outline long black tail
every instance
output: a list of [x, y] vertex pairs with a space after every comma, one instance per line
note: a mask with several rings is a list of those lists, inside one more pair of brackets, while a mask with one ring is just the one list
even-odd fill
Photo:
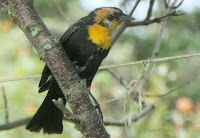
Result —
[[26, 126], [26, 129], [32, 132], [39, 132], [42, 128], [44, 133], [53, 134], [58, 134], [62, 133], [63, 129], [62, 121], [63, 119], [63, 113], [56, 107], [52, 101], [52, 99], [57, 99], [61, 97], [63, 100], [65, 104], [66, 102], [66, 101], [56, 81], [53, 81], [50, 87], [47, 95], [42, 104], [36, 113], [30, 121]]

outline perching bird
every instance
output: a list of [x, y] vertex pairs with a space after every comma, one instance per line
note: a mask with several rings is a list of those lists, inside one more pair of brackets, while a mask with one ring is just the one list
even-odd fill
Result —
[[[133, 19], [133, 18], [123, 13], [119, 8], [111, 7], [104, 7], [102, 8], [98, 8], [91, 12], [89, 15], [82, 18], [78, 21], [69, 27], [62, 37], [61, 36], [60, 42], [65, 51], [69, 58], [72, 62], [77, 71], [77, 72], [81, 79], [86, 79], [86, 86], [89, 88], [94, 77], [102, 61], [107, 55], [110, 49], [112, 41], [112, 35], [114, 30], [125, 21], [129, 21]], [[57, 83], [47, 65], [45, 65], [39, 85], [39, 92], [42, 92], [48, 89], [48, 93], [42, 104], [30, 122], [26, 125], [26, 129], [32, 132], [39, 132], [42, 128], [44, 133], [52, 134], [57, 132], [57, 134], [62, 133], [63, 129], [62, 121], [63, 119], [63, 113], [56, 107], [52, 101], [52, 99], [57, 99], [61, 97], [66, 105], [66, 100]]]

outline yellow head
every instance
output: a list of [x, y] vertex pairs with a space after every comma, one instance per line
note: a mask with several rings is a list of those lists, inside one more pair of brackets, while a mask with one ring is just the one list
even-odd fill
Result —
[[114, 29], [119, 26], [122, 22], [133, 20], [135, 18], [132, 18], [132, 17], [125, 14], [118, 8], [112, 7], [105, 7], [101, 8], [98, 8], [93, 11], [95, 15], [94, 20], [95, 23], [106, 27], [109, 29]]
[[123, 13], [120, 9], [112, 7], [103, 7], [105, 8], [100, 8], [96, 9], [89, 14], [89, 16], [93, 17], [93, 24], [88, 26], [89, 37], [92, 41], [94, 43], [101, 47], [102, 49], [106, 50], [110, 48], [112, 41], [112, 34], [114, 29], [119, 26], [123, 22], [132, 20], [135, 19]]

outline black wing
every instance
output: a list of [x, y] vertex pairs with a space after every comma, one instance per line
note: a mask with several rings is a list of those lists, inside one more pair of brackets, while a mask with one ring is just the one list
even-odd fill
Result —
[[[60, 39], [59, 43], [60, 42], [62, 44], [67, 42], [74, 33], [78, 30], [79, 30], [80, 27], [88, 21], [88, 16], [82, 18], [81, 19], [69, 27], [67, 30]], [[39, 88], [40, 86], [39, 92], [42, 92], [46, 90], [50, 87], [50, 85], [49, 80], [48, 82], [50, 76], [52, 76], [52, 74], [50, 70], [46, 64], [43, 70], [42, 75], [39, 85]]]

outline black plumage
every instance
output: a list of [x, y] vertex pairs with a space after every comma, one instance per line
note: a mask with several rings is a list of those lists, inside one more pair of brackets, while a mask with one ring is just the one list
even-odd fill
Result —
[[[112, 33], [115, 28], [120, 25], [120, 23], [126, 20], [130, 20], [129, 16], [123, 14], [121, 10], [117, 8], [109, 7], [107, 8], [99, 8], [93, 11], [87, 16], [82, 18], [78, 21], [69, 27], [68, 29], [61, 38], [60, 41], [61, 44], [69, 58], [72, 62], [77, 72], [81, 79], [86, 79], [86, 86], [89, 88], [94, 77], [102, 61], [107, 55], [110, 49], [111, 43]], [[52, 134], [57, 132], [57, 134], [62, 133], [63, 129], [62, 121], [63, 119], [63, 113], [56, 107], [52, 101], [52, 99], [57, 99], [61, 97], [66, 105], [66, 100], [57, 83], [47, 65], [45, 65], [39, 85], [39, 92], [42, 92], [48, 89], [48, 93], [42, 104], [30, 122], [26, 125], [26, 129], [32, 132], [39, 132], [42, 128], [44, 133]], [[92, 31], [90, 32], [90, 26], [94, 27]], [[120, 18], [121, 17], [127, 17], [125, 18]]]
[[[79, 73], [78, 73], [81, 79], [86, 79], [86, 87], [90, 87], [92, 80], [98, 69], [102, 61], [106, 56], [110, 50], [99, 49], [97, 45], [90, 40], [89, 41], [89, 36], [87, 32], [87, 26], [92, 24], [92, 19], [87, 19], [92, 17], [87, 16], [81, 19], [69, 28], [60, 39], [60, 42], [72, 62], [73, 62]], [[60, 97], [66, 102], [65, 98], [60, 89], [47, 65], [45, 65], [42, 74], [41, 80], [39, 84], [39, 92], [42, 92], [46, 90], [49, 90], [47, 95], [42, 104], [34, 116], [31, 120], [25, 127], [32, 132], [39, 132], [43, 127], [43, 132], [48, 134], [57, 133], [62, 133], [63, 128], [62, 123], [63, 117], [63, 113], [56, 107], [52, 101], [52, 99], [57, 99]]]

